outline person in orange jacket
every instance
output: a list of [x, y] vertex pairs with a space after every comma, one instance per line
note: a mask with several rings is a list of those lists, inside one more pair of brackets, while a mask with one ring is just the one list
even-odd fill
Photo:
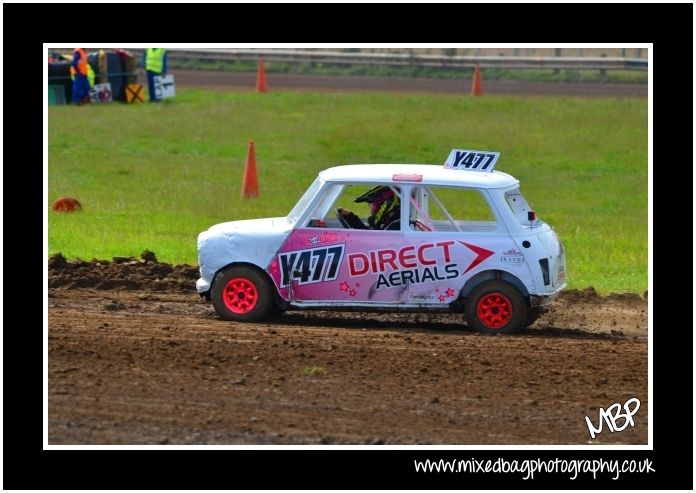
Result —
[[72, 76], [74, 76], [72, 91], [72, 104], [82, 104], [88, 101], [89, 90], [88, 71], [88, 60], [86, 51], [82, 48], [75, 48], [73, 52], [73, 58], [70, 70]]

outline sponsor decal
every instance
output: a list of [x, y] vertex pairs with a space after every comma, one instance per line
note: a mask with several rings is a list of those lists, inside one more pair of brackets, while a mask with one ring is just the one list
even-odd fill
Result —
[[456, 291], [449, 286], [447, 289], [441, 292], [439, 288], [435, 288], [435, 292], [440, 294], [432, 295], [424, 294], [410, 295], [409, 301], [417, 303], [420, 302], [433, 302], [435, 301], [444, 302], [451, 298], [455, 297]]
[[308, 249], [282, 253], [278, 256], [281, 269], [281, 281], [280, 286], [284, 287], [288, 286], [290, 278], [295, 281], [300, 285], [310, 284], [335, 280], [337, 277], [339, 268], [343, 259], [345, 248], [345, 244]]
[[[418, 246], [410, 245], [397, 249], [390, 248], [371, 251], [364, 253], [352, 253], [348, 255], [349, 276], [357, 277], [369, 274], [379, 274], [374, 289], [386, 288], [454, 279], [460, 275], [459, 266], [452, 258], [452, 247], [457, 244], [454, 240], [429, 243], [425, 243]], [[468, 243], [458, 242], [477, 255], [461, 274], [464, 275], [492, 255], [493, 251]]]
[[339, 241], [346, 242], [346, 235], [341, 234], [334, 232], [327, 232], [319, 234], [308, 236], [304, 238], [304, 244], [307, 246], [313, 246], [318, 244], [327, 243], [331, 243]]
[[418, 295], [410, 295], [409, 297], [409, 301], [412, 302], [416, 303], [421, 302], [430, 302], [435, 301], [436, 297], [432, 295], [425, 295], [422, 294]]
[[465, 274], [494, 254], [494, 251], [489, 250], [482, 247], [461, 241], [459, 242], [477, 255], [467, 268], [461, 275]]
[[376, 289], [387, 287], [402, 286], [407, 284], [417, 284], [432, 281], [432, 282], [455, 278], [459, 276], [457, 264], [447, 264], [444, 268], [432, 267], [433, 268], [426, 267], [419, 269], [395, 271], [388, 275], [384, 274], [380, 274], [376, 285]]
[[515, 264], [519, 264], [524, 263], [525, 259], [523, 254], [521, 251], [517, 250], [514, 247], [506, 251], [503, 251], [500, 258], [500, 262], [502, 263]]
[[[455, 243], [453, 240], [434, 243], [425, 243], [419, 246], [409, 245], [398, 250], [389, 248], [362, 253], [353, 253], [348, 255], [349, 273], [351, 277], [357, 277], [369, 274], [379, 274], [375, 289], [421, 283], [455, 278], [459, 276], [458, 265], [452, 261], [451, 248]], [[444, 265], [435, 265], [440, 263], [440, 259], [444, 259]], [[392, 271], [387, 274], [388, 270]]]

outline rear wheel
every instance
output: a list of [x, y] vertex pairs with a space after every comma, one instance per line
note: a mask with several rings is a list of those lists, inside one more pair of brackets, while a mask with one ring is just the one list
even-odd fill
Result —
[[543, 309], [539, 308], [528, 309], [528, 313], [525, 324], [525, 327], [528, 327], [535, 323], [538, 318], [545, 312]]
[[517, 331], [525, 327], [528, 315], [528, 308], [523, 297], [517, 288], [505, 281], [487, 281], [476, 287], [471, 293], [466, 302], [465, 309], [466, 318], [470, 326], [482, 332], [495, 333], [509, 333]]
[[226, 320], [252, 322], [257, 321], [272, 315], [275, 305], [273, 287], [267, 277], [258, 270], [248, 266], [232, 266], [218, 273], [215, 278], [212, 291], [212, 303], [219, 316]]

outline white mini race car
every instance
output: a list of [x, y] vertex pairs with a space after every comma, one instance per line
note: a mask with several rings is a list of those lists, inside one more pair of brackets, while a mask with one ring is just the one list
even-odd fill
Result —
[[286, 217], [234, 221], [216, 225], [198, 235], [198, 252], [201, 278], [196, 282], [197, 291], [211, 301], [222, 319], [238, 321], [257, 321], [288, 309], [452, 311], [463, 312], [469, 325], [483, 332], [506, 333], [521, 329], [533, 323], [546, 305], [566, 286], [564, 247], [550, 226], [538, 219], [520, 192], [518, 179], [493, 169], [500, 153], [456, 149], [451, 152], [444, 166], [396, 164], [338, 166], [322, 171]]

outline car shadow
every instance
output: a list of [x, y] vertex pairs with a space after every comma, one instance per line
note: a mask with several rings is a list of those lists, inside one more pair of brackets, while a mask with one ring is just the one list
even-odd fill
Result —
[[[495, 334], [481, 333], [467, 326], [462, 316], [462, 321], [434, 320], [427, 314], [413, 314], [397, 313], [379, 314], [348, 312], [336, 313], [307, 311], [309, 312], [287, 312], [266, 320], [267, 324], [275, 326], [294, 326], [306, 328], [331, 328], [353, 330], [393, 330], [403, 333], [415, 332], [451, 336], [483, 336], [500, 337], [504, 334]], [[504, 336], [509, 337], [538, 338], [557, 338], [599, 340], [619, 340], [632, 339], [632, 337], [572, 328], [550, 327], [538, 328], [533, 326], [516, 333]]]

